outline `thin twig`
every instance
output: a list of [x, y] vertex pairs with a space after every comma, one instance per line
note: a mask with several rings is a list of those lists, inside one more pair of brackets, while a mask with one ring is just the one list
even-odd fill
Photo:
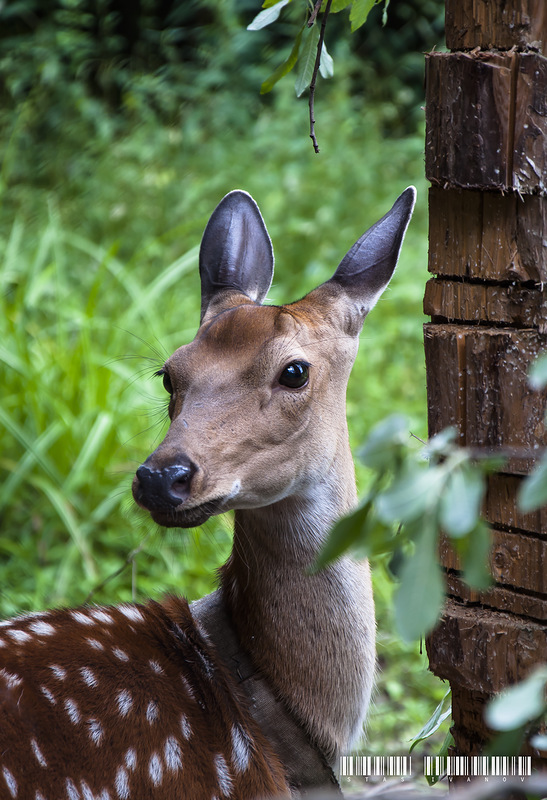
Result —
[[[332, 0], [328, 0], [323, 16], [317, 48], [317, 53], [309, 91], [309, 107], [310, 129], [310, 137], [312, 141], [315, 153], [319, 153], [319, 148], [315, 132], [314, 104], [316, 83], [317, 77], [319, 70], [324, 39], [326, 24], [330, 9]], [[313, 14], [317, 15], [318, 10], [317, 6], [322, 5], [319, 1], [315, 6]]]
[[312, 27], [316, 19], [318, 13], [321, 7], [323, 0], [317, 0], [317, 1], [313, 10], [308, 20], [307, 24], [308, 28]]
[[[110, 574], [90, 591], [84, 601], [84, 605], [90, 602], [94, 595], [104, 588], [107, 584], [113, 580], [126, 570], [131, 565], [132, 567], [135, 563], [136, 558], [144, 548], [147, 541], [151, 535], [150, 531], [144, 538], [140, 545], [129, 553], [121, 566], [116, 570]], [[132, 584], [132, 595], [135, 595], [135, 588]]]

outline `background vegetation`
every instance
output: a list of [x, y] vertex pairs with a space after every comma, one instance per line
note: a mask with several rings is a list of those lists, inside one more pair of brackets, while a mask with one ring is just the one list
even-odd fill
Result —
[[[332, 15], [326, 41], [335, 61], [335, 78], [318, 86], [316, 114], [321, 153], [315, 156], [309, 142], [306, 98], [296, 101], [290, 80], [282, 82], [271, 95], [259, 96], [261, 82], [288, 53], [300, 10], [294, 5], [270, 31], [246, 32], [246, 26], [260, 9], [256, 0], [185, 1], [57, 0], [46, 7], [38, 0], [18, 0], [0, 9], [0, 249], [3, 255], [0, 270], [0, 615], [86, 600], [107, 603], [184, 591], [190, 599], [209, 591], [230, 546], [230, 518], [214, 519], [196, 533], [157, 530], [130, 502], [130, 482], [135, 468], [157, 443], [166, 427], [166, 397], [151, 375], [174, 348], [193, 338], [200, 308], [196, 250], [207, 219], [223, 193], [237, 187], [250, 191], [261, 207], [275, 246], [277, 267], [271, 301], [294, 300], [330, 276], [347, 249], [410, 182], [418, 186], [419, 199], [394, 282], [367, 322], [347, 398], [352, 444], [358, 446], [372, 425], [392, 411], [411, 416], [414, 433], [424, 439], [427, 431], [421, 305], [426, 274], [426, 187], [423, 175], [422, 53], [443, 41], [441, 0], [392, 0], [386, 29], [375, 18], [350, 38], [347, 16]], [[390, 584], [380, 558], [375, 569], [380, 677], [366, 752], [401, 754], [445, 692], [427, 672], [425, 654], [399, 641], [393, 631]], [[359, 490], [367, 488], [368, 472], [358, 467]]]

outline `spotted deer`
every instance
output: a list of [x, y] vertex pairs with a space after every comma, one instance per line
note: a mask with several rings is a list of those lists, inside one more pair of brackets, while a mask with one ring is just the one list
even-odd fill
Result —
[[346, 386], [363, 321], [391, 279], [415, 200], [412, 186], [400, 196], [391, 210], [355, 243], [330, 279], [297, 302], [284, 306], [262, 305], [274, 274], [272, 245], [258, 208], [249, 195], [237, 190], [223, 198], [206, 227], [200, 250], [201, 322], [194, 341], [177, 349], [158, 372], [168, 393], [170, 426], [164, 440], [137, 470], [132, 489], [135, 500], [160, 526], [197, 527], [216, 514], [235, 510], [233, 550], [221, 570], [218, 591], [190, 605], [183, 598], [169, 597], [161, 602], [38, 612], [0, 624], [0, 799], [5, 800], [209, 800], [302, 796], [317, 786], [337, 788], [332, 766], [337, 756], [360, 734], [369, 702], [375, 667], [375, 620], [368, 564], [344, 556], [320, 572], [310, 570], [332, 524], [357, 502], [345, 412]]

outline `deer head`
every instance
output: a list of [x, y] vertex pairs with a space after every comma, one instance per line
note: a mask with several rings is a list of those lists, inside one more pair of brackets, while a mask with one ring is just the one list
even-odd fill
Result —
[[390, 281], [414, 203], [415, 191], [410, 187], [400, 196], [391, 210], [358, 240], [343, 259], [331, 279], [294, 304], [280, 306], [262, 305], [272, 282], [274, 260], [271, 242], [257, 204], [242, 190], [229, 193], [216, 208], [205, 230], [200, 251], [201, 298], [201, 324], [193, 342], [178, 349], [167, 361], [159, 373], [170, 396], [169, 411], [171, 422], [166, 438], [138, 470], [133, 485], [134, 497], [160, 525], [187, 527], [200, 525], [212, 515], [232, 509], [248, 509], [269, 506], [290, 497], [311, 496], [322, 487], [343, 496], [329, 516], [345, 511], [353, 500], [353, 488], [323, 486], [335, 459], [344, 450], [343, 466], [352, 483], [346, 443], [345, 401], [346, 383], [355, 357], [362, 323]]

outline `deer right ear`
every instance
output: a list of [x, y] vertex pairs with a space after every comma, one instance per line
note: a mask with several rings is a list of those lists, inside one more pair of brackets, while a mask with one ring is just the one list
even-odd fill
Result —
[[405, 233], [411, 217], [416, 197], [416, 189], [411, 186], [404, 191], [385, 215], [360, 237], [340, 263], [334, 275], [324, 286], [337, 289], [342, 288], [351, 303], [353, 326], [360, 330], [364, 318], [373, 307], [387, 286], [395, 269]]
[[202, 322], [211, 303], [218, 295], [227, 290], [234, 290], [248, 297], [252, 302], [262, 303], [270, 287], [273, 275], [274, 261], [272, 244], [258, 206], [248, 193], [236, 189], [223, 198], [214, 211], [206, 227], [201, 244], [199, 263], [201, 282], [201, 320]]

